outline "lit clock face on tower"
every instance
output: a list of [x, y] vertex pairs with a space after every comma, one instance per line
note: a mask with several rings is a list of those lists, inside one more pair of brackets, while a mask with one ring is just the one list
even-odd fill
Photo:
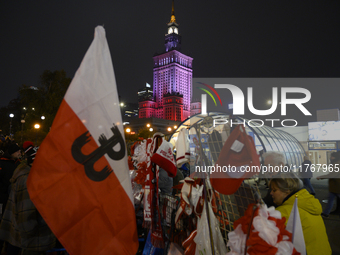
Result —
[[174, 33], [173, 32], [173, 30], [171, 26], [168, 30], [168, 34]]
[[176, 28], [174, 28], [174, 33], [178, 34], [178, 29]]

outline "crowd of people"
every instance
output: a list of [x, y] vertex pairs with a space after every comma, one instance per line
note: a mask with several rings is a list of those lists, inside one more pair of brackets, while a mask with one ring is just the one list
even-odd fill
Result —
[[[60, 244], [43, 219], [30, 199], [27, 189], [26, 182], [38, 148], [32, 142], [28, 141], [24, 142], [22, 147], [10, 139], [1, 142], [0, 155], [0, 210], [1, 214], [0, 229], [0, 254], [13, 255], [41, 255]], [[298, 177], [294, 172], [282, 173], [274, 173], [260, 178], [265, 178], [268, 185], [267, 195], [262, 199], [268, 207], [275, 206], [277, 210], [281, 212], [282, 217], [286, 217], [287, 222], [294, 204], [295, 198], [298, 198], [298, 205], [305, 242], [306, 250], [308, 255], [315, 254], [332, 254], [328, 239], [324, 222], [322, 217], [329, 217], [335, 199], [340, 197], [340, 179], [339, 173], [334, 172], [323, 176], [317, 177], [317, 179], [329, 179], [329, 196], [326, 208], [322, 212], [322, 207], [318, 199], [315, 198], [315, 191], [310, 181], [312, 175], [307, 171], [301, 171], [307, 174]], [[265, 152], [261, 156], [263, 165], [270, 166], [283, 166], [287, 164], [283, 152]], [[331, 164], [340, 164], [340, 151], [331, 154], [330, 160]], [[307, 156], [306, 156], [301, 167], [311, 164]], [[168, 183], [168, 179], [162, 179], [163, 183]], [[168, 184], [168, 193], [170, 193], [171, 188]]]

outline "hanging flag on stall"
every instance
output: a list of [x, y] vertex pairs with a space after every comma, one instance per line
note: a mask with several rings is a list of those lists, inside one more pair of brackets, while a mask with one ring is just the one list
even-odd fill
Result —
[[254, 142], [251, 136], [248, 135], [244, 126], [238, 125], [231, 133], [225, 143], [221, 151], [214, 167], [215, 171], [210, 174], [211, 182], [214, 189], [223, 194], [229, 195], [235, 193], [245, 178], [249, 178], [260, 171], [260, 165], [259, 156], [256, 150]]
[[287, 222], [286, 229], [290, 232], [292, 233], [292, 242], [296, 250], [302, 255], [306, 255], [306, 248], [305, 244], [303, 231], [300, 217], [297, 202], [298, 204], [298, 199], [296, 196], [294, 204]]
[[36, 157], [27, 182], [28, 189], [31, 199], [57, 238], [71, 255], [78, 255], [136, 254], [138, 247], [137, 231], [131, 184], [128, 167], [125, 142], [116, 84], [110, 53], [103, 27], [99, 26], [95, 28], [95, 37], [71, 83], [69, 88], [60, 106], [49, 133], [41, 145]]

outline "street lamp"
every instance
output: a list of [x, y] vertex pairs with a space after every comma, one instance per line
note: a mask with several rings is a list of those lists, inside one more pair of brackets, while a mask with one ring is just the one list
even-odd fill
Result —
[[127, 133], [130, 133], [131, 131], [130, 127], [129, 129], [128, 127], [126, 130]]
[[23, 110], [21, 116], [21, 144], [23, 144], [23, 127], [25, 122], [26, 112], [27, 108], [25, 107], [23, 107], [22, 110]]
[[39, 124], [35, 124], [34, 127], [37, 131], [36, 132], [36, 141], [35, 145], [37, 145], [37, 139], [38, 131], [40, 127], [40, 125]]
[[41, 119], [44, 120], [45, 120], [45, 116], [41, 116]]
[[9, 114], [10, 120], [10, 137], [11, 135], [12, 122], [12, 118], [14, 117], [14, 114], [12, 113]]
[[25, 119], [22, 119], [21, 122], [22, 125], [20, 126], [22, 127], [21, 130], [21, 144], [23, 144], [23, 126], [25, 122]]
[[169, 126], [167, 130], [170, 132], [171, 132], [172, 128], [171, 130], [171, 126], [170, 128]]
[[153, 130], [153, 128], [150, 128], [149, 131], [152, 132]]

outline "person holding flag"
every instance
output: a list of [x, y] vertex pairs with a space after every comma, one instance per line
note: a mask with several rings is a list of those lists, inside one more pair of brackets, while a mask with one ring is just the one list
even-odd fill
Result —
[[95, 30], [95, 37], [71, 83], [60, 106], [49, 133], [41, 144], [27, 181], [27, 186], [31, 199], [48, 225], [69, 254], [76, 255], [104, 255], [108, 254], [135, 255], [138, 249], [138, 243], [136, 221], [124, 134], [115, 79], [110, 53], [103, 26], [97, 26]]
[[56, 243], [56, 238], [43, 219], [32, 202], [28, 193], [26, 184], [28, 176], [38, 148], [34, 146], [32, 142], [26, 141], [23, 146], [26, 157], [26, 161], [23, 161], [16, 169], [11, 179], [11, 191], [0, 227], [0, 239], [7, 241], [10, 244], [6, 250], [8, 255], [13, 254], [17, 255], [20, 249], [22, 249], [22, 255], [36, 255], [45, 254], [47, 250], [55, 247]]
[[279, 207], [275, 209], [281, 212], [281, 216], [286, 218], [286, 224], [288, 223], [296, 198], [298, 201], [298, 212], [300, 216], [302, 229], [306, 250], [308, 255], [328, 255], [332, 253], [325, 227], [322, 217], [321, 218], [322, 207], [319, 201], [305, 189], [302, 188], [302, 183], [294, 173], [283, 173], [275, 176], [275, 178], [270, 181], [271, 195], [275, 204]]

